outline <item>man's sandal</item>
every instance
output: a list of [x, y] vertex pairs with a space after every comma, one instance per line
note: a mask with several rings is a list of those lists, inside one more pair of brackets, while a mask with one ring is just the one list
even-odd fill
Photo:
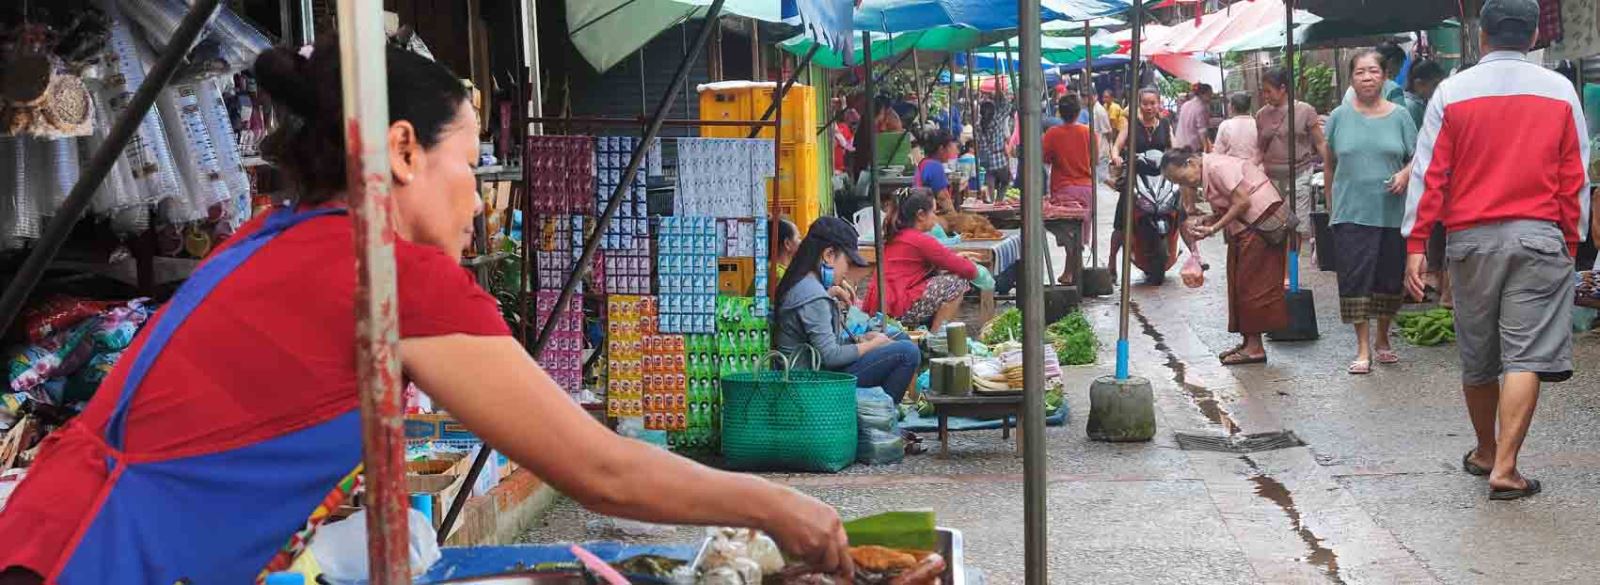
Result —
[[1365, 375], [1371, 373], [1371, 364], [1369, 360], [1354, 360], [1347, 369], [1347, 373], [1354, 375]]
[[1531, 478], [1524, 477], [1525, 487], [1518, 489], [1501, 489], [1491, 488], [1489, 496], [1489, 499], [1495, 501], [1507, 501], [1520, 499], [1535, 495], [1542, 491], [1542, 485], [1538, 480]]
[[1462, 459], [1462, 470], [1469, 474], [1476, 476], [1487, 476], [1491, 473], [1491, 468], [1486, 468], [1476, 464], [1471, 461], [1472, 456], [1476, 453], [1476, 447], [1466, 453]]

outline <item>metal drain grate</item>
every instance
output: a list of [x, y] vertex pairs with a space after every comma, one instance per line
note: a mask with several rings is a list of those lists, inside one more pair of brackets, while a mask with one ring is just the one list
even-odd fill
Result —
[[1187, 450], [1210, 451], [1230, 453], [1250, 453], [1305, 446], [1305, 442], [1298, 438], [1293, 431], [1280, 431], [1239, 435], [1176, 433], [1176, 439], [1181, 449]]

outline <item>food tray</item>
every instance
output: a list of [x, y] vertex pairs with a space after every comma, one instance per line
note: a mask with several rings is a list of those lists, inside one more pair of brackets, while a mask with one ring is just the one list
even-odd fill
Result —
[[[941, 577], [941, 585], [966, 585], [966, 571], [964, 561], [964, 534], [959, 530], [941, 527], [936, 527], [937, 552], [946, 560], [946, 568], [944, 573]], [[712, 541], [709, 537], [702, 544], [691, 565], [699, 572]]]

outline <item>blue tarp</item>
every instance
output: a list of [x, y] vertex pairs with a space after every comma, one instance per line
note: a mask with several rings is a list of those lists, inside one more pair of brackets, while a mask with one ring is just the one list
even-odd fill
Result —
[[[975, 54], [972, 61], [974, 71], [993, 72], [998, 71], [1001, 64], [1006, 64], [1008, 70], [1021, 66], [1020, 54], [1013, 52], [1010, 59], [1006, 59], [1004, 54]], [[966, 65], [966, 56], [962, 54], [954, 54], [953, 59], [954, 66], [959, 70], [963, 70]], [[1046, 60], [1041, 60], [1040, 67], [1047, 70], [1053, 70], [1056, 65]]]
[[[904, 32], [950, 25], [961, 25], [987, 31], [1019, 28], [1017, 0], [864, 0], [855, 11], [855, 29], [883, 32]], [[1042, 0], [1041, 20], [1083, 20], [1125, 12], [1132, 4], [1134, 0]]]
[[[569, 545], [507, 545], [509, 546], [447, 547], [441, 549], [441, 559], [414, 581], [419, 584], [438, 583], [453, 579], [494, 575], [516, 570], [527, 570], [537, 565], [548, 563], [571, 563], [577, 560], [568, 550]], [[692, 560], [700, 548], [698, 544], [670, 546], [650, 546], [632, 545], [614, 542], [583, 543], [584, 548], [605, 562], [611, 563], [646, 554], [688, 561]]]
[[826, 46], [844, 57], [846, 65], [853, 65], [854, 34], [852, 27], [853, 22], [854, 0], [782, 0], [781, 14], [785, 22], [801, 26], [804, 35]]
[[[1123, 55], [1098, 58], [1093, 60], [1091, 66], [1093, 70], [1097, 71], [1126, 68], [1130, 61], [1130, 58]], [[1059, 66], [1059, 72], [1066, 74], [1077, 73], [1083, 69], [1083, 64], [1081, 61], [1075, 63], [1063, 64]]]

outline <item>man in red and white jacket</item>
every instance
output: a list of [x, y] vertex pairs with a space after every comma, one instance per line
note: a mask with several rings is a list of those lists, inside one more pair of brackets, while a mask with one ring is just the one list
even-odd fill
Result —
[[1539, 493], [1540, 483], [1517, 472], [1517, 458], [1536, 406], [1541, 382], [1560, 382], [1572, 377], [1571, 312], [1573, 256], [1588, 230], [1587, 126], [1577, 94], [1568, 80], [1525, 59], [1537, 31], [1539, 9], [1536, 0], [1487, 0], [1482, 7], [1480, 42], [1486, 55], [1476, 66], [1441, 83], [1429, 104], [1416, 149], [1403, 232], [1408, 239], [1407, 288], [1420, 299], [1427, 241], [1433, 224], [1442, 222], [1448, 234], [1446, 256], [1455, 286], [1456, 325], [1465, 397], [1478, 444], [1462, 458], [1463, 470], [1489, 478], [1491, 500], [1515, 499]]

